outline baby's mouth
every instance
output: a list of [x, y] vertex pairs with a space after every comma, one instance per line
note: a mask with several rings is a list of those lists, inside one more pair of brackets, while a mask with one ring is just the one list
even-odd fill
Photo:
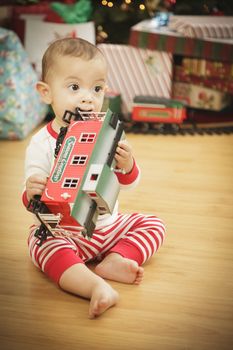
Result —
[[78, 112], [88, 113], [92, 112], [92, 109], [86, 110], [82, 109], [78, 107], [76, 108], [76, 112]]

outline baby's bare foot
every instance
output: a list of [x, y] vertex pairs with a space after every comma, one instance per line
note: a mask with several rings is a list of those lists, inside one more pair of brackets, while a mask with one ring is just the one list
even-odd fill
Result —
[[103, 313], [108, 309], [116, 304], [119, 298], [119, 296], [117, 292], [110, 286], [106, 283], [107, 284], [102, 284], [96, 288], [93, 292], [90, 303], [89, 313], [89, 317], [93, 319], [93, 318], [97, 317]]
[[120, 255], [116, 253], [111, 253], [99, 264], [96, 266], [95, 271], [98, 275], [104, 278], [120, 282], [132, 284], [140, 284], [143, 278], [144, 273], [144, 269], [138, 265], [138, 263], [132, 260], [125, 258]]

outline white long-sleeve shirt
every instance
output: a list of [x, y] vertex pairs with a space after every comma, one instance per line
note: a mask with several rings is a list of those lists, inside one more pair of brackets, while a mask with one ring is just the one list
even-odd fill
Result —
[[[22, 197], [24, 205], [27, 206], [28, 202], [26, 194], [26, 190], [25, 185], [27, 179], [31, 176], [36, 174], [48, 178], [52, 170], [54, 163], [54, 152], [58, 135], [52, 128], [52, 124], [51, 122], [45, 126], [38, 131], [32, 138], [28, 146], [26, 151], [25, 166], [25, 180], [24, 184], [23, 197]], [[136, 186], [139, 181], [140, 177], [140, 171], [135, 161], [134, 162], [133, 168], [131, 172], [126, 174], [116, 173], [121, 189], [129, 189]], [[104, 226], [113, 223], [116, 218], [118, 211], [118, 202], [117, 200], [112, 214], [108, 214], [100, 215], [97, 221], [96, 228]]]

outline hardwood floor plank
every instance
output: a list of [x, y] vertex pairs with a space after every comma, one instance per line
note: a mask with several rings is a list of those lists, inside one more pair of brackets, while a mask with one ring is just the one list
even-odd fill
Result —
[[22, 207], [21, 198], [24, 154], [29, 138], [22, 141], [0, 141], [0, 189], [1, 193], [0, 210], [0, 299], [0, 342], [2, 350], [76, 349], [85, 350], [108, 349], [137, 350], [204, 349], [229, 350], [233, 348], [233, 282], [232, 278], [233, 264], [233, 135], [209, 136], [169, 136], [135, 135], [129, 134], [128, 139], [133, 147], [135, 156], [142, 170], [142, 179], [137, 189], [120, 193], [120, 209], [124, 212], [155, 213], [165, 221], [167, 228], [167, 236], [164, 245], [159, 251], [145, 266], [145, 278], [140, 286], [128, 285], [110, 282], [120, 293], [121, 298], [117, 306], [109, 310], [97, 320], [88, 320], [88, 301], [63, 292], [51, 283], [30, 261], [26, 244], [31, 215]]

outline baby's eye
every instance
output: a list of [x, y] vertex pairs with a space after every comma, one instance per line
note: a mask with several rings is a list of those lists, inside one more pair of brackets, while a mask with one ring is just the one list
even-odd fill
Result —
[[79, 86], [77, 84], [73, 84], [69, 86], [69, 89], [73, 90], [71, 91], [75, 91], [79, 90]]
[[103, 90], [102, 86], [95, 86], [95, 89], [94, 87], [95, 92], [99, 92], [99, 91]]

